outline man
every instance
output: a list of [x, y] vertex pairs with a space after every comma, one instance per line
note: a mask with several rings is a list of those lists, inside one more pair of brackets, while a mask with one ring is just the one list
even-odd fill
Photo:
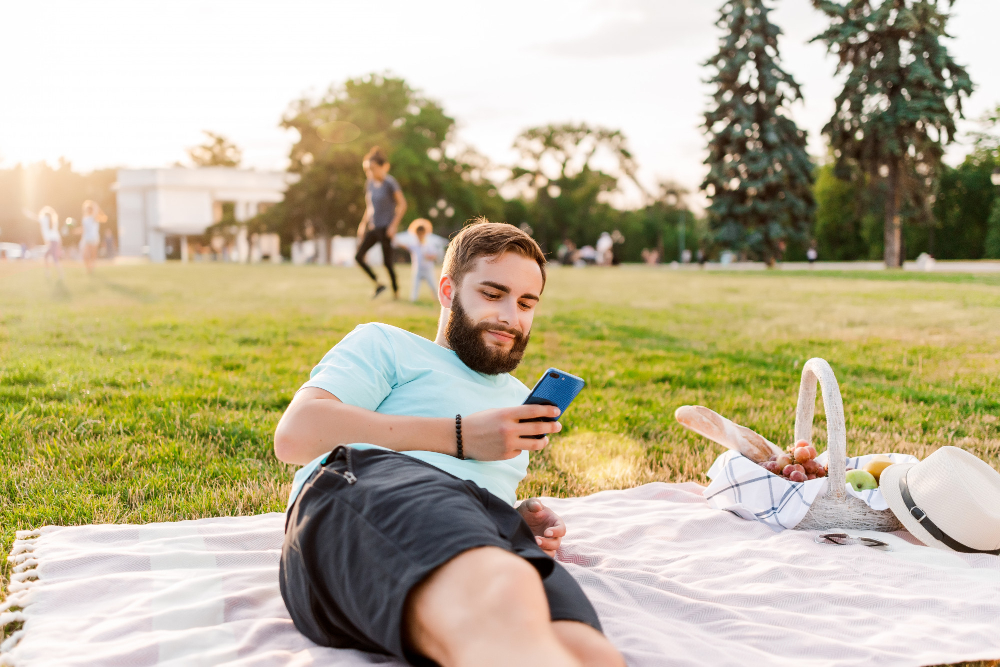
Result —
[[447, 250], [438, 287], [442, 310], [434, 342], [385, 324], [360, 325], [325, 356], [284, 413], [275, 433], [275, 454], [285, 463], [310, 463], [295, 475], [279, 575], [282, 594], [296, 627], [317, 644], [391, 654], [418, 664], [577, 666], [625, 664], [600, 631], [600, 622], [586, 597], [569, 573], [552, 559], [566, 530], [560, 518], [535, 498], [515, 505], [517, 485], [526, 474], [529, 451], [546, 447], [549, 434], [561, 430], [559, 422], [523, 420], [559, 416], [554, 406], [522, 405], [530, 390], [509, 374], [522, 359], [545, 280], [544, 257], [534, 240], [514, 226], [481, 220], [458, 233]]
[[364, 260], [366, 254], [376, 243], [381, 246], [384, 264], [391, 280], [394, 298], [398, 299], [398, 287], [393, 265], [392, 239], [395, 235], [401, 220], [407, 208], [407, 203], [398, 183], [389, 173], [390, 164], [379, 147], [375, 145], [364, 158], [362, 165], [367, 177], [365, 188], [366, 208], [357, 233], [359, 246], [355, 258], [359, 265], [375, 283], [376, 287], [373, 298], [378, 296], [387, 288], [379, 282], [373, 271]]

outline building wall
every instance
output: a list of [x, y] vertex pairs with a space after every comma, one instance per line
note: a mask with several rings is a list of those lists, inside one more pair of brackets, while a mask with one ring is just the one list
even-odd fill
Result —
[[283, 172], [262, 172], [222, 167], [207, 167], [196, 169], [173, 168], [169, 169], [124, 170], [118, 172], [117, 193], [119, 212], [119, 255], [126, 257], [146, 257], [155, 262], [165, 261], [165, 240], [167, 235], [189, 236], [203, 234], [214, 221], [214, 203], [220, 201], [235, 202], [238, 222], [247, 220], [255, 215], [261, 203], [282, 202], [287, 186], [297, 177]]

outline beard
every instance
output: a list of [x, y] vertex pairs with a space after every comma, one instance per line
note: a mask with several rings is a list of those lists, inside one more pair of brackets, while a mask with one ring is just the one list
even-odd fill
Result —
[[[530, 332], [526, 334], [499, 324], [486, 322], [474, 323], [464, 310], [457, 295], [452, 301], [451, 314], [445, 332], [446, 339], [449, 345], [463, 363], [476, 372], [488, 375], [496, 375], [513, 371], [521, 361], [530, 338]], [[484, 333], [492, 330], [507, 333], [514, 337], [513, 345], [508, 351], [487, 344], [484, 340]]]

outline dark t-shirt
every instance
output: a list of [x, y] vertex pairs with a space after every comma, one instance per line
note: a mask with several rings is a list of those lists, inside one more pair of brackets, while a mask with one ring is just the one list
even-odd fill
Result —
[[372, 205], [374, 210], [372, 223], [376, 229], [384, 229], [390, 225], [394, 217], [396, 205], [394, 194], [401, 189], [398, 183], [391, 175], [387, 175], [380, 185], [370, 178], [366, 184], [366, 192], [370, 195]]

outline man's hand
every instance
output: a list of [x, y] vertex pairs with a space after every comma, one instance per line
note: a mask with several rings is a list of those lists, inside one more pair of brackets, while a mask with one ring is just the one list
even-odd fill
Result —
[[535, 536], [536, 541], [540, 548], [551, 557], [555, 557], [556, 552], [560, 545], [562, 537], [566, 534], [566, 526], [560, 517], [553, 511], [543, 505], [540, 499], [532, 498], [522, 502], [517, 509]]
[[[462, 418], [463, 449], [466, 457], [474, 460], [487, 461], [505, 460], [516, 457], [523, 450], [539, 450], [545, 447], [549, 442], [547, 434], [559, 432], [562, 428], [559, 422], [522, 422], [519, 420], [543, 417], [557, 418], [560, 410], [555, 406], [541, 405], [523, 405], [514, 407], [487, 410], [471, 414]], [[521, 437], [540, 434], [547, 435], [540, 439]]]

